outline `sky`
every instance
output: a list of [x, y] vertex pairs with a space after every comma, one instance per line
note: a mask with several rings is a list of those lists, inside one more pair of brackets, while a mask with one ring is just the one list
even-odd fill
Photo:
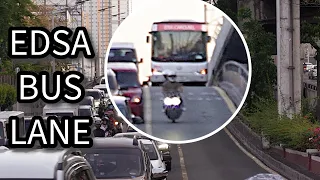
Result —
[[[178, 19], [183, 20], [183, 19], [196, 21], [203, 22], [205, 21], [204, 8], [205, 2], [198, 0], [132, 0], [132, 13], [123, 21], [114, 34], [110, 42], [133, 42], [137, 50], [137, 54], [139, 59], [143, 57], [144, 63], [140, 64], [139, 68], [145, 70], [140, 72], [140, 76], [146, 76], [151, 74], [151, 67], [150, 63], [151, 53], [151, 45], [146, 43], [146, 37], [151, 30], [152, 24], [153, 22], [173, 19]], [[225, 14], [213, 6], [208, 4], [207, 7], [207, 22], [211, 22]], [[214, 40], [208, 46], [208, 52], [212, 52], [214, 47]], [[215, 29], [215, 25], [214, 25], [210, 27]], [[211, 33], [213, 31], [211, 28]]]

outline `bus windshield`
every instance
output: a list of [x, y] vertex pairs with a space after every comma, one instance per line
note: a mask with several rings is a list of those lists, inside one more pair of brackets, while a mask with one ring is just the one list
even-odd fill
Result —
[[124, 49], [110, 49], [110, 51], [108, 57], [108, 62], [132, 62], [136, 63], [137, 61], [135, 50], [126, 48], [122, 48]]
[[160, 62], [203, 62], [207, 60], [206, 53], [206, 43], [207, 45], [206, 37], [206, 33], [198, 31], [161, 31], [153, 33], [152, 42], [153, 40], [152, 47], [152, 60]]

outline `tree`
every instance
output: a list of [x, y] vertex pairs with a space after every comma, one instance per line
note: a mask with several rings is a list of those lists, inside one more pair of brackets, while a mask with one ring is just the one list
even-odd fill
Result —
[[[301, 34], [301, 42], [304, 43], [309, 43], [317, 50], [317, 54], [315, 58], [317, 62], [317, 64], [320, 60], [320, 48], [317, 42], [319, 42], [320, 38], [320, 24], [318, 23], [312, 24], [306, 21], [302, 21], [301, 24], [301, 30], [300, 28]], [[317, 98], [316, 115], [318, 120], [320, 120], [320, 98]], [[319, 69], [320, 71], [320, 69], [317, 65], [317, 78], [318, 77], [320, 76]], [[318, 88], [317, 96], [319, 97], [320, 95], [320, 88]], [[320, 78], [318, 78], [317, 79], [317, 85], [319, 85], [320, 83]], [[316, 20], [319, 20], [320, 18], [318, 17], [313, 18]]]
[[1, 111], [3, 111], [7, 109], [11, 109], [13, 104], [16, 102], [16, 88], [13, 86], [6, 84], [1, 84], [0, 87], [0, 107]]

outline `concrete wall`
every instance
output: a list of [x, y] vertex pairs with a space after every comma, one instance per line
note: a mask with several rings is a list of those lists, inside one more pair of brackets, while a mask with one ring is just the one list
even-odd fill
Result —
[[208, 70], [209, 74], [208, 81], [208, 85], [212, 85], [213, 81], [213, 72], [217, 70], [216, 64], [217, 66], [222, 58], [224, 50], [232, 33], [233, 33], [234, 29], [231, 23], [225, 18], [223, 20], [223, 25], [219, 34], [216, 40], [215, 41], [215, 47], [209, 63]]

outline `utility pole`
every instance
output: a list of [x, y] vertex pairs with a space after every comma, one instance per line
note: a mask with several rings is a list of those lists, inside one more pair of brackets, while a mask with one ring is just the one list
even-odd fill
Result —
[[[52, 55], [51, 58], [52, 56], [52, 62], [51, 60], [52, 66], [52, 72], [53, 74], [56, 70], [55, 71], [56, 64], [55, 59]], [[54, 17], [55, 15], [56, 14], [52, 13], [51, 26], [53, 31], [55, 25], [54, 21]]]
[[300, 48], [300, 0], [277, 0], [276, 8], [277, 12], [277, 73], [278, 81], [277, 79], [278, 87], [278, 110], [279, 114], [286, 115], [291, 118], [296, 114], [300, 113], [301, 109], [301, 71]]

